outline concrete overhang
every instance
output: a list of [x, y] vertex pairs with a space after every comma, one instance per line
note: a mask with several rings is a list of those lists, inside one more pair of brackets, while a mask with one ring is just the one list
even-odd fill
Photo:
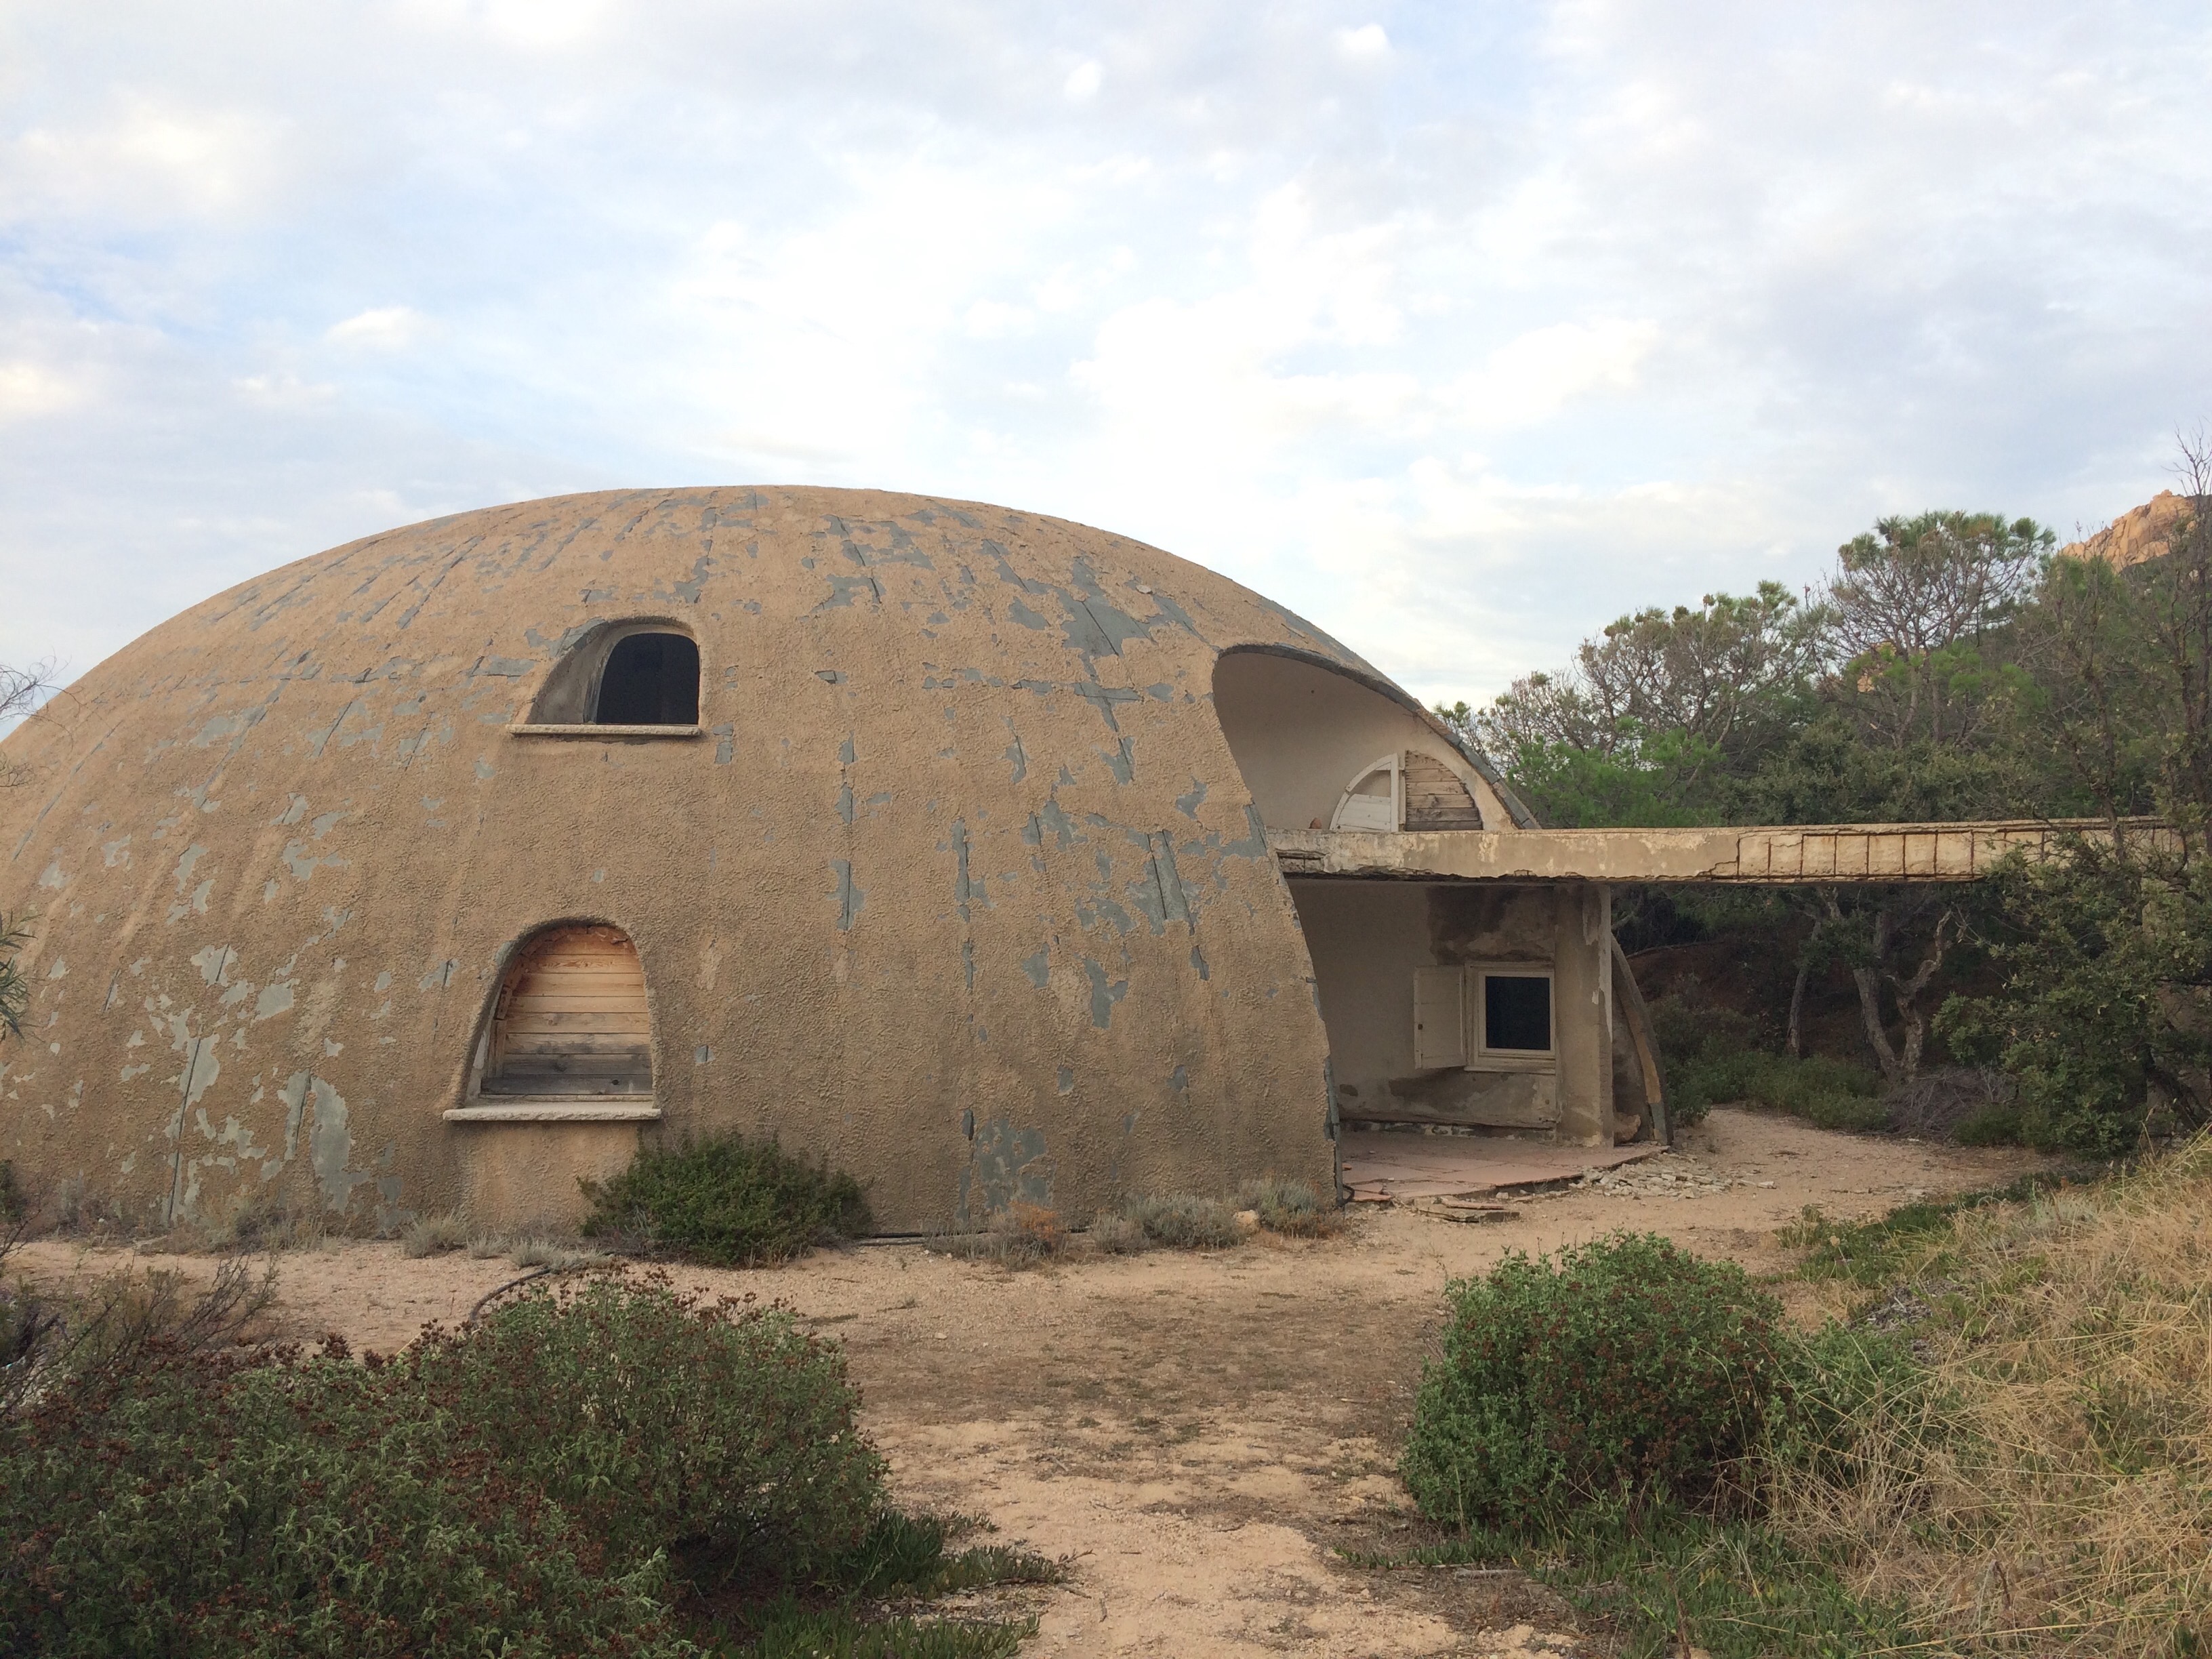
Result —
[[[2016, 852], [2033, 863], [2049, 857], [2068, 836], [2109, 845], [2113, 829], [2106, 820], [2020, 821], [1941, 823], [1655, 829], [1450, 830], [1397, 832], [1270, 830], [1267, 841], [1285, 875], [1510, 882], [1722, 883], [1772, 884], [1858, 883], [1967, 882], [1985, 876], [2000, 860]], [[2124, 820], [2120, 829], [2130, 845], [2177, 848], [2176, 832], [2158, 820]]]

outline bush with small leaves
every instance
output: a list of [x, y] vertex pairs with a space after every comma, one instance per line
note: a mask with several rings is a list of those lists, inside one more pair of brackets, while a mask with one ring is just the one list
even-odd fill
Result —
[[514, 1479], [483, 1441], [451, 1415], [428, 1412], [393, 1372], [351, 1362], [339, 1346], [321, 1358], [247, 1364], [174, 1346], [128, 1371], [52, 1392], [0, 1428], [0, 1536], [9, 1540], [8, 1571], [0, 1574], [0, 1650], [81, 1659], [140, 1655], [191, 1659], [474, 1656], [493, 1650], [520, 1659], [587, 1652], [656, 1659], [692, 1652], [669, 1622], [663, 1562], [651, 1557], [609, 1573], [599, 1545], [540, 1491]]
[[669, 1149], [641, 1148], [629, 1169], [605, 1182], [581, 1182], [592, 1207], [580, 1229], [586, 1237], [636, 1241], [651, 1251], [717, 1266], [758, 1266], [794, 1258], [815, 1245], [865, 1235], [872, 1223], [861, 1189], [852, 1176], [786, 1154], [774, 1140], [752, 1139], [732, 1133]]
[[1088, 1237], [1094, 1247], [1105, 1253], [1114, 1255], [1133, 1255], [1141, 1253], [1151, 1246], [1142, 1226], [1125, 1214], [1115, 1212], [1102, 1214], [1094, 1218], [1088, 1231]]
[[623, 1571], [665, 1553], [690, 1579], [714, 1585], [797, 1583], [860, 1539], [884, 1504], [884, 1462], [858, 1429], [856, 1401], [840, 1349], [801, 1331], [786, 1310], [681, 1294], [659, 1272], [641, 1276], [600, 1275], [565, 1289], [527, 1291], [461, 1334], [428, 1333], [398, 1362], [433, 1412], [470, 1425], [511, 1475], [535, 1486], [580, 1519]]
[[1657, 1236], [1621, 1234], [1534, 1261], [1516, 1251], [1481, 1278], [1454, 1281], [1443, 1357], [1425, 1368], [1401, 1473], [1425, 1515], [1459, 1526], [1554, 1521], [1589, 1503], [1657, 1493], [1690, 1499], [1713, 1491], [1761, 1440], [1770, 1407], [1785, 1384], [1786, 1344], [1777, 1326], [1780, 1308], [1733, 1265], [1703, 1262]]

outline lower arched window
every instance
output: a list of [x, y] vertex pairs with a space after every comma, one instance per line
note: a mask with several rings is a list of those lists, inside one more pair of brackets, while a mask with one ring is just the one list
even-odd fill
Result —
[[493, 1015], [479, 1090], [486, 1097], [650, 1097], [653, 1091], [649, 1018], [642, 966], [633, 942], [618, 928], [602, 925], [551, 927], [527, 942], [507, 969]]

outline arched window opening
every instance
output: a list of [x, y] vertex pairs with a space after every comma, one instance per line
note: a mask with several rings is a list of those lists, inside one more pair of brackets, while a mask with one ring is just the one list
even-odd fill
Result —
[[520, 950], [503, 979], [488, 1036], [479, 1092], [485, 1097], [650, 1097], [653, 1091], [649, 1025], [644, 974], [635, 945], [620, 929], [605, 926], [573, 926], [547, 929]]
[[1346, 830], [1395, 831], [1400, 826], [1399, 792], [1400, 769], [1397, 756], [1390, 756], [1373, 764], [1347, 787], [1335, 811], [1330, 828]]
[[682, 634], [642, 631], [618, 639], [609, 653], [601, 676], [592, 724], [632, 726], [690, 726], [697, 723], [699, 713], [700, 657], [696, 642]]
[[1464, 781], [1435, 756], [1409, 750], [1401, 759], [1402, 823], [1407, 830], [1480, 830], [1485, 827], [1482, 815]]
[[1465, 781], [1441, 760], [1428, 753], [1410, 750], [1376, 760], [1346, 788], [1331, 818], [1330, 829], [1367, 831], [1482, 830], [1483, 817]]
[[1242, 780], [1268, 830], [1472, 830], [1506, 826], [1514, 821], [1478, 762], [1463, 759], [1443, 728], [1401, 694], [1393, 696], [1344, 669], [1269, 650], [1236, 647], [1217, 660], [1213, 685], [1215, 712]]

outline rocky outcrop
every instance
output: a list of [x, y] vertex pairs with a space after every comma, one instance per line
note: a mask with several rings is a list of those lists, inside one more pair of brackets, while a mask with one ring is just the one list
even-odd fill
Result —
[[2062, 556], [2104, 559], [2118, 568], [2125, 568], [2164, 555], [2178, 525], [2188, 515], [2189, 500], [2169, 490], [2159, 492], [2151, 501], [2124, 514], [2093, 535], [2059, 550]]

